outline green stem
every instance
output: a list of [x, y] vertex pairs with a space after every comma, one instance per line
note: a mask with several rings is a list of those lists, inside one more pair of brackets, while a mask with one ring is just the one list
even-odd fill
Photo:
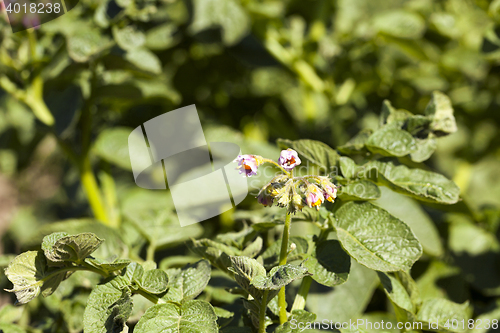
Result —
[[[313, 279], [309, 276], [307, 276], [302, 279], [300, 287], [296, 296], [291, 310], [304, 310], [306, 302], [310, 287]], [[331, 230], [332, 229], [322, 229], [318, 237], [317, 243], [326, 240]]]
[[146, 260], [150, 261], [154, 261], [154, 256], [156, 249], [156, 245], [154, 241], [152, 240], [149, 241], [149, 247], [148, 245]]
[[106, 210], [105, 210], [98, 185], [94, 175], [92, 169], [88, 156], [85, 156], [84, 160], [81, 163], [80, 170], [80, 174], [81, 182], [87, 196], [90, 205], [95, 217], [106, 225], [110, 224], [106, 214]]
[[103, 161], [101, 170], [99, 173], [99, 179], [101, 183], [107, 210], [107, 213], [111, 226], [117, 228], [120, 224], [120, 218], [118, 210], [118, 202], [115, 182], [111, 174], [111, 169], [109, 163]]
[[[280, 255], [279, 265], [284, 265], [287, 263], [288, 247], [291, 223], [291, 213], [287, 212], [286, 215], [283, 233], [282, 237], [282, 241]], [[286, 306], [287, 308], [286, 298], [285, 287], [282, 287], [279, 292], [278, 297], [279, 311], [280, 323], [282, 324], [287, 321], [287, 317]]]
[[84, 261], [80, 264], [83, 264], [81, 265], [87, 269], [85, 270], [91, 271], [95, 273], [99, 274], [104, 277], [108, 277], [109, 275], [104, 271], [100, 269], [95, 267]]
[[270, 159], [263, 158], [262, 160], [266, 163], [270, 163], [276, 166], [280, 169], [286, 174], [290, 177], [291, 177], [291, 174], [276, 162]]
[[57, 275], [64, 272], [73, 271], [91, 271], [98, 274], [102, 275], [104, 277], [108, 277], [108, 275], [104, 272], [94, 267], [89, 264], [84, 262], [81, 266], [76, 266], [64, 267], [59, 269], [52, 272], [42, 279], [40, 281], [44, 282]]
[[133, 292], [142, 296], [150, 301], [155, 304], [162, 303], [164, 303], [165, 302], [156, 296], [148, 293], [141, 289], [137, 289], [137, 290]]
[[295, 298], [294, 302], [292, 306], [292, 311], [295, 310], [303, 310], [305, 307], [306, 301], [310, 287], [312, 282], [312, 278], [308, 276], [307, 276], [303, 278], [297, 294]]
[[266, 314], [267, 306], [268, 290], [264, 291], [261, 303], [259, 318], [259, 333], [265, 333], [266, 331]]

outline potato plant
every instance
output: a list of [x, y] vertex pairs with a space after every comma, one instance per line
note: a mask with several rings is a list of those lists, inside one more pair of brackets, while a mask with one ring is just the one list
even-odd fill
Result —
[[[359, 331], [370, 333], [431, 331], [489, 333], [496, 331], [500, 312], [500, 158], [500, 98], [500, 0], [312, 0], [170, 0], [164, 1], [96, 0], [64, 1], [69, 12], [36, 28], [13, 33], [0, 2], [0, 240], [0, 333], [152, 332], [325, 332], [311, 323], [386, 322], [393, 328], [359, 326]], [[196, 104], [207, 142], [227, 141], [241, 146], [242, 154], [233, 163], [249, 183], [250, 194], [237, 208], [197, 224], [181, 228], [170, 192], [140, 189], [133, 181], [127, 139], [132, 129], [157, 116], [189, 104]], [[346, 332], [354, 328], [343, 325], [330, 330]], [[25, 24], [22, 15], [13, 17], [17, 24]], [[36, 22], [37, 16], [30, 12], [27, 23]], [[154, 180], [166, 182], [161, 172]], [[398, 322], [413, 328], [396, 328]]]
[[[253, 223], [239, 231], [219, 234], [215, 239], [191, 239], [188, 247], [203, 260], [182, 267], [162, 269], [153, 261], [139, 262], [129, 258], [100, 258], [93, 253], [106, 241], [91, 232], [72, 234], [57, 231], [44, 237], [40, 250], [24, 252], [11, 261], [5, 271], [19, 304], [28, 303], [41, 294], [44, 298], [54, 293], [60, 284], [78, 271], [87, 271], [101, 276], [88, 298], [83, 315], [83, 331], [88, 332], [122, 332], [128, 330], [127, 322], [133, 313], [134, 305], [132, 296], [138, 295], [150, 302], [134, 326], [134, 333], [243, 331], [264, 333], [269, 325], [275, 325], [274, 332], [293, 332], [290, 322], [315, 322], [316, 314], [306, 311], [308, 294], [312, 281], [331, 289], [349, 280], [352, 259], [366, 268], [376, 271], [382, 287], [393, 307], [397, 322], [421, 323], [421, 330], [441, 330], [449, 328], [452, 319], [469, 320], [468, 303], [458, 304], [443, 298], [421, 299], [417, 286], [409, 271], [422, 254], [422, 245], [409, 226], [373, 202], [380, 197], [380, 186], [387, 186], [393, 191], [422, 201], [443, 205], [456, 204], [459, 200], [459, 188], [454, 182], [435, 172], [407, 166], [413, 162], [423, 162], [436, 150], [437, 138], [454, 133], [456, 126], [450, 101], [443, 93], [435, 92], [423, 116], [396, 109], [387, 101], [383, 105], [380, 118], [380, 127], [372, 133], [362, 132], [336, 150], [321, 142], [310, 140], [277, 140], [283, 149], [277, 162], [258, 155], [241, 155], [235, 161], [242, 176], [249, 177], [256, 175], [264, 164], [275, 165], [280, 171], [258, 192], [257, 201], [264, 206], [279, 205], [281, 214], [266, 218], [266, 222]], [[238, 285], [226, 291], [233, 303], [239, 304], [239, 320], [232, 320], [236, 314], [198, 298], [210, 282], [212, 266]], [[290, 237], [294, 219], [312, 223], [319, 229], [318, 234]], [[287, 304], [286, 289], [295, 279], [301, 282], [291, 305]], [[281, 237], [265, 246], [263, 239], [269, 232], [281, 230]], [[439, 327], [432, 327], [431, 323], [439, 320]], [[302, 162], [311, 167], [300, 170]]]

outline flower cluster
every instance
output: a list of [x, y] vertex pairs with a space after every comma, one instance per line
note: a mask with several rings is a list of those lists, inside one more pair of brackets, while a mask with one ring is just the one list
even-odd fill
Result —
[[275, 203], [281, 207], [286, 207], [289, 212], [296, 212], [306, 206], [318, 209], [326, 201], [332, 202], [336, 199], [337, 188], [327, 177], [312, 175], [297, 177], [292, 176], [294, 167], [300, 165], [301, 161], [296, 151], [292, 149], [282, 150], [279, 158], [278, 163], [261, 157], [256, 155], [240, 155], [235, 160], [238, 164], [237, 168], [240, 173], [248, 177], [256, 175], [258, 167], [264, 163], [271, 163], [276, 165], [282, 169], [283, 173], [275, 177], [261, 189], [257, 197], [258, 202], [265, 206], [271, 206]]

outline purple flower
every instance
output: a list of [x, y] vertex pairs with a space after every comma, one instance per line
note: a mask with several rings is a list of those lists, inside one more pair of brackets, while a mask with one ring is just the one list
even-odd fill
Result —
[[239, 168], [239, 173], [244, 175], [248, 177], [251, 177], [252, 175], [256, 175], [258, 166], [259, 166], [259, 158], [253, 155], [240, 155], [232, 162], [238, 162], [237, 171]]
[[324, 199], [324, 197], [320, 190], [314, 185], [309, 185], [307, 190], [306, 197], [306, 201], [308, 205], [310, 208], [315, 207], [319, 210], [319, 206], [323, 203]]
[[292, 170], [294, 167], [301, 164], [301, 160], [298, 156], [297, 152], [290, 148], [286, 150], [282, 150], [279, 159], [279, 165], [288, 171]]
[[324, 185], [323, 187], [324, 191], [324, 196], [327, 201], [332, 202], [336, 199], [337, 190], [336, 186], [332, 187], [328, 185]]

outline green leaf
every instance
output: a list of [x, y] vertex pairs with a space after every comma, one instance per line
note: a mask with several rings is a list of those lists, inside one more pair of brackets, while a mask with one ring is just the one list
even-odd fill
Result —
[[425, 253], [435, 256], [439, 256], [443, 254], [443, 247], [437, 227], [432, 220], [417, 202], [413, 199], [392, 191], [385, 187], [380, 188], [382, 195], [379, 199], [373, 202], [375, 204], [381, 207], [397, 218], [401, 220], [409, 226], [421, 244]]
[[414, 136], [422, 138], [427, 136], [433, 133], [430, 133], [430, 125], [432, 121], [432, 117], [428, 116], [416, 115], [412, 115], [407, 118], [404, 127], [406, 131], [407, 131]]
[[356, 164], [351, 158], [345, 156], [341, 156], [339, 161], [340, 169], [344, 178], [348, 179], [355, 178], [356, 176], [357, 165]]
[[416, 39], [421, 37], [425, 30], [425, 22], [420, 15], [412, 12], [398, 9], [383, 13], [375, 16], [373, 23], [376, 30], [395, 37], [410, 39]]
[[[454, 320], [459, 322], [463, 320], [467, 321], [469, 319], [468, 302], [462, 304], [458, 304], [442, 298], [435, 298], [424, 301], [417, 315], [417, 320], [424, 322], [424, 328], [426, 330], [430, 329], [425, 323], [439, 323], [439, 329], [442, 330], [456, 332], [462, 332], [466, 331], [460, 325], [454, 327], [457, 329], [453, 329], [452, 321]], [[447, 328], [443, 327], [449, 320], [449, 327]]]
[[311, 274], [312, 272], [312, 279], [321, 284], [329, 287], [333, 287], [341, 284], [347, 281], [351, 264], [351, 260], [348, 254], [347, 255], [337, 240], [327, 240], [318, 243], [313, 252], [308, 258], [304, 265]]
[[305, 331], [298, 327], [306, 327], [312, 323], [316, 320], [316, 314], [308, 312], [304, 310], [293, 310], [290, 317], [288, 321], [282, 324], [275, 329], [274, 333], [301, 333]]
[[122, 275], [128, 282], [129, 285], [136, 284], [140, 284], [142, 280], [142, 278], [144, 274], [144, 268], [139, 263], [133, 262], [127, 266], [125, 271]]
[[414, 319], [414, 313], [416, 312], [416, 308], [412, 301], [410, 296], [403, 285], [394, 276], [380, 272], [378, 272], [378, 276], [384, 289], [384, 291], [393, 305], [395, 309], [395, 311], [398, 321], [404, 321], [402, 322], [411, 321]]
[[60, 238], [70, 235], [68, 233], [64, 232], [57, 232], [51, 234], [44, 237], [42, 241], [41, 248], [44, 252], [51, 251], [52, 251], [55, 244]]
[[127, 60], [139, 69], [153, 74], [160, 74], [162, 71], [162, 65], [160, 59], [152, 52], [147, 49], [143, 48], [138, 48], [128, 51], [125, 55], [125, 59]]
[[162, 50], [170, 48], [176, 45], [180, 40], [180, 38], [175, 36], [175, 34], [177, 31], [177, 26], [169, 22], [155, 27], [147, 31], [146, 36], [146, 47], [152, 50]]
[[397, 110], [392, 106], [390, 101], [384, 99], [382, 106], [379, 124], [381, 127], [387, 124], [392, 124], [391, 128], [401, 128], [406, 120], [414, 114], [406, 110]]
[[[177, 245], [184, 242], [189, 239], [198, 237], [203, 233], [203, 228], [198, 224], [181, 227], [177, 216], [173, 210], [173, 202], [170, 193], [165, 191], [145, 191], [141, 188], [136, 191], [132, 191], [122, 202], [123, 212], [128, 222], [131, 222], [143, 238], [148, 240], [156, 245], [156, 249], [160, 249]], [[163, 178], [163, 171], [161, 176]]]
[[366, 177], [380, 185], [386, 186], [397, 192], [408, 195], [420, 200], [429, 202], [445, 204], [455, 204], [459, 199], [460, 190], [456, 184], [442, 175], [432, 172], [420, 169], [411, 169], [403, 165], [396, 166], [391, 162], [371, 161], [364, 165]]
[[87, 258], [86, 261], [95, 267], [100, 269], [104, 271], [108, 274], [115, 271], [121, 270], [126, 267], [131, 263], [131, 261], [127, 259], [116, 259], [110, 262], [103, 260], [95, 258]]
[[414, 307], [419, 308], [422, 302], [419, 289], [417, 284], [412, 277], [409, 272], [403, 271], [399, 271], [394, 273], [395, 276], [405, 289], [408, 294], [410, 296], [412, 303], [416, 306]]
[[142, 276], [141, 282], [140, 283], [140, 287], [149, 293], [154, 294], [159, 294], [164, 292], [167, 290], [168, 282], [168, 278], [167, 274], [163, 271], [159, 269], [153, 269], [145, 272]]
[[375, 200], [381, 197], [381, 192], [378, 186], [371, 181], [363, 179], [359, 180], [353, 181], [341, 186], [338, 192], [338, 196], [341, 200], [346, 201], [355, 200]]
[[96, 286], [92, 291], [88, 299], [84, 314], [83, 321], [84, 331], [87, 333], [97, 333], [120, 332], [123, 330], [132, 310], [132, 302], [131, 293], [128, 287], [128, 281], [124, 278], [119, 276], [104, 284]]
[[77, 32], [73, 34], [67, 36], [67, 46], [68, 52], [70, 56], [74, 61], [79, 62], [87, 62], [91, 58], [95, 56], [102, 51], [108, 47], [111, 43], [109, 39], [103, 34], [99, 31], [95, 29], [85, 29]]
[[247, 33], [249, 29], [250, 19], [238, 0], [194, 0], [193, 4], [194, 10], [194, 16], [190, 29], [194, 34], [207, 29], [215, 27], [222, 27], [222, 39], [226, 45], [233, 45], [240, 41]]
[[433, 117], [433, 119], [430, 126], [431, 128], [437, 136], [447, 135], [453, 133], [457, 131], [457, 127], [455, 119], [453, 114], [453, 110], [450, 99], [444, 94], [438, 91], [434, 91], [431, 99], [425, 110], [425, 114]]
[[[82, 233], [77, 235], [60, 237], [55, 242], [51, 248], [44, 249], [45, 256], [50, 260], [54, 262], [68, 261], [81, 262], [98, 248], [103, 241], [94, 234], [92, 233]], [[55, 239], [52, 237], [45, 242], [46, 245]]]
[[214, 307], [214, 310], [218, 318], [231, 318], [234, 316], [234, 312], [229, 311], [225, 309], [218, 307]]
[[185, 302], [196, 298], [205, 288], [210, 280], [211, 270], [210, 264], [206, 260], [202, 260], [196, 263], [186, 266], [182, 270], [176, 269], [171, 269], [167, 270], [169, 282], [169, 289], [167, 293], [162, 299], [178, 302]]
[[261, 237], [257, 237], [254, 241], [245, 248], [241, 253], [243, 256], [247, 256], [252, 258], [258, 255], [262, 249], [263, 243], [263, 241]]
[[257, 275], [251, 280], [251, 284], [255, 287], [260, 290], [278, 290], [294, 281], [303, 277], [313, 275], [307, 271], [307, 267], [301, 265], [287, 264], [275, 267], [269, 272], [268, 276]]
[[193, 240], [187, 245], [191, 250], [202, 257], [210, 261], [211, 264], [223, 271], [228, 272], [228, 267], [232, 266], [230, 255], [238, 255], [242, 253], [236, 248], [229, 246], [213, 241], [209, 239], [201, 239], [199, 240]]
[[355, 136], [344, 145], [337, 147], [338, 150], [342, 153], [350, 155], [351, 154], [355, 154], [360, 153], [364, 150], [366, 142], [367, 142], [369, 137], [372, 135], [373, 131], [370, 129], [366, 129], [362, 130]]
[[5, 333], [26, 333], [27, 331], [20, 326], [19, 326], [15, 324], [0, 322], [0, 332]]
[[347, 282], [334, 288], [326, 288], [314, 283], [312, 285], [307, 300], [307, 306], [309, 310], [317, 315], [319, 320], [327, 319], [329, 321], [339, 322], [350, 321], [348, 319], [359, 318], [364, 311], [370, 300], [374, 291], [379, 283], [376, 273], [352, 260], [349, 278]]
[[[309, 253], [310, 249], [312, 245], [309, 239], [301, 236], [293, 236], [289, 238], [289, 244], [295, 244], [296, 248], [288, 253], [287, 260], [290, 262], [296, 260], [304, 259], [306, 254]], [[264, 266], [269, 269], [277, 265], [278, 265], [281, 248], [281, 238], [271, 244], [262, 254], [262, 258], [264, 263]]]
[[437, 140], [431, 133], [428, 138], [424, 139], [416, 139], [416, 150], [411, 153], [411, 157], [412, 161], [419, 163], [424, 161], [428, 159], [433, 154], [437, 147]]
[[366, 143], [366, 146], [371, 152], [380, 154], [386, 156], [394, 156], [401, 157], [412, 153], [417, 149], [415, 140], [411, 134], [403, 130], [389, 126], [385, 126], [374, 132], [369, 138]]
[[422, 253], [422, 247], [408, 226], [384, 210], [368, 202], [361, 203], [349, 202], [337, 210], [334, 224], [339, 240], [346, 251], [360, 263], [369, 268], [380, 271], [396, 271], [409, 269]]
[[109, 227], [98, 221], [90, 219], [75, 219], [58, 222], [45, 224], [36, 233], [36, 237], [30, 238], [26, 245], [33, 246], [41, 243], [44, 236], [56, 232], [66, 232], [70, 234], [77, 234], [90, 232], [97, 235], [101, 239], [106, 239], [93, 254], [93, 256], [101, 258], [122, 257], [127, 256], [127, 250], [119, 234], [116, 229]]
[[136, 49], [140, 47], [145, 44], [146, 38], [144, 33], [138, 30], [132, 25], [128, 25], [122, 28], [118, 28], [115, 24], [112, 29], [113, 35], [116, 42], [122, 49], [127, 50], [131, 50]]
[[213, 333], [218, 332], [218, 327], [216, 322], [217, 317], [213, 308], [208, 302], [193, 300], [184, 303], [180, 308], [173, 304], [157, 304], [148, 309], [136, 325], [134, 331], [136, 333], [161, 333], [165, 332], [174, 333]]
[[262, 293], [253, 286], [252, 287], [252, 282], [257, 276], [266, 277], [266, 270], [257, 260], [250, 258], [242, 256], [231, 256], [231, 260], [232, 266], [229, 270], [235, 274], [235, 279], [238, 284], [255, 298], [260, 297]]
[[109, 162], [126, 170], [131, 170], [130, 155], [129, 157], [128, 139], [133, 129], [123, 127], [106, 128], [99, 134], [94, 144], [93, 151], [96, 155]]
[[292, 141], [285, 139], [278, 139], [277, 142], [278, 146], [284, 149], [291, 148], [297, 151], [301, 157], [305, 159], [301, 162], [304, 164], [308, 161], [320, 167], [324, 173], [328, 173], [335, 168], [340, 157], [336, 151], [324, 143], [318, 141], [305, 139]]
[[41, 291], [44, 296], [52, 294], [58, 286], [62, 280], [66, 279], [66, 271], [56, 274], [57, 269], [51, 269], [47, 266], [47, 262], [45, 257], [41, 251], [27, 251], [15, 257], [5, 270], [5, 274], [15, 287], [7, 291], [15, 293], [19, 304], [23, 304], [27, 303], [39, 295]]

